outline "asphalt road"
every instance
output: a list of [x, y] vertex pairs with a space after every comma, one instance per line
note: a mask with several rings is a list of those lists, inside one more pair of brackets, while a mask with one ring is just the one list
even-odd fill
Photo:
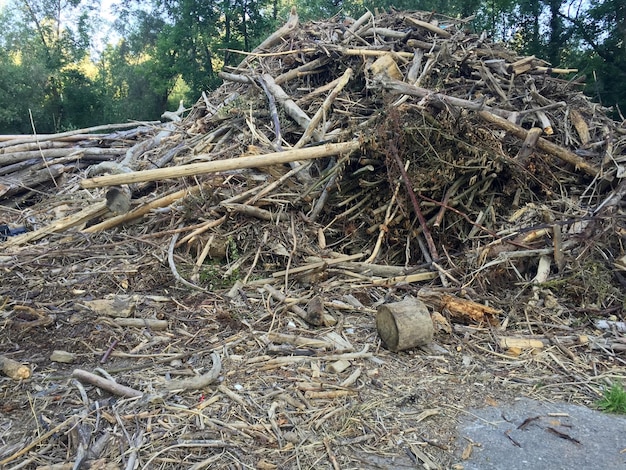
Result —
[[[583, 470], [588, 469], [601, 470], [626, 469], [626, 417], [621, 415], [611, 415], [580, 406], [558, 403], [546, 403], [523, 398], [510, 404], [471, 410], [466, 414], [459, 427], [459, 439], [457, 443], [458, 461], [465, 470], [528, 470]], [[463, 450], [468, 451], [471, 445], [471, 453], [467, 459], [461, 459]]]

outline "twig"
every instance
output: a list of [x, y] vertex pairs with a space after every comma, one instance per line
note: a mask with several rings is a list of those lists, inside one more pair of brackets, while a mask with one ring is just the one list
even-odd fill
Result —
[[[346, 32], [348, 32], [354, 34], [366, 23], [371, 20], [373, 16], [371, 11], [367, 10], [359, 19], [354, 22]], [[350, 39], [351, 38], [347, 38], [343, 40], [344, 43], [349, 41]]]
[[[262, 286], [273, 298], [281, 302], [286, 302], [287, 297], [279, 291], [268, 284]], [[297, 305], [291, 305], [289, 307], [290, 310], [301, 318], [308, 322], [310, 322], [309, 314], [303, 309]]]
[[257, 202], [261, 198], [290, 179], [292, 176], [296, 175], [307, 167], [307, 165], [299, 165], [286, 173], [278, 179], [269, 184], [264, 187], [259, 191], [259, 188], [252, 188], [252, 191], [244, 193], [242, 198], [231, 198], [222, 202], [224, 204], [235, 202], [244, 198], [251, 194], [252, 192], [260, 191], [256, 194], [244, 203], [251, 205]]
[[75, 369], [71, 375], [79, 380], [87, 382], [98, 387], [116, 395], [132, 398], [142, 396], [144, 393], [137, 390], [117, 383], [86, 371], [79, 369]]
[[170, 391], [175, 390], [196, 390], [204, 388], [216, 382], [220, 375], [222, 366], [220, 358], [218, 354], [214, 352], [210, 355], [213, 362], [213, 365], [210, 371], [204, 374], [192, 378], [168, 381], [165, 385], [165, 388]]
[[177, 280], [188, 287], [205, 292], [207, 292], [207, 290], [188, 281], [183, 278], [180, 275], [177, 270], [174, 259], [174, 249], [180, 233], [175, 233], [170, 243], [168, 251], [168, 263], [170, 267], [171, 271], [175, 278]]
[[[395, 216], [396, 212], [395, 210], [392, 215], [392, 209], [394, 205], [397, 198], [398, 193], [402, 183], [401, 181], [397, 181], [395, 189], [390, 202], [387, 207], [384, 220], [382, 224], [380, 224], [378, 237], [371, 255], [364, 263], [373, 263], [376, 259], [381, 248], [383, 239], [388, 231], [388, 226]], [[409, 164], [408, 160], [404, 168], [404, 170], [408, 169]]]
[[309, 216], [310, 223], [314, 223], [323, 209], [330, 195], [331, 191], [335, 184], [341, 170], [349, 157], [345, 157], [339, 160], [336, 164], [333, 158], [329, 164], [329, 167], [333, 166], [330, 171], [331, 175], [328, 179], [317, 200]]
[[445, 194], [440, 206], [440, 209], [437, 215], [433, 224], [433, 227], [437, 228], [440, 227], [442, 221], [451, 196], [453, 196], [458, 190], [466, 181], [466, 178], [462, 177], [457, 179], [448, 189]]
[[227, 220], [228, 216], [229, 215], [225, 215], [218, 219], [208, 221], [202, 224], [178, 242], [177, 241], [177, 246], [180, 246], [187, 242], [188, 242], [210, 229], [215, 228], [219, 226]]
[[[362, 258], [367, 255], [364, 253], [356, 253], [358, 254], [342, 256], [338, 258], [325, 259], [322, 261], [302, 266], [295, 268], [289, 270], [289, 273], [293, 274], [321, 268], [337, 264]], [[287, 272], [287, 270], [284, 270], [273, 273], [273, 277], [275, 278], [284, 276]]]
[[263, 248], [266, 244], [269, 236], [269, 232], [265, 229], [261, 242], [257, 248], [253, 261], [251, 265], [248, 270], [247, 274], [241, 282], [244, 286], [248, 281], [248, 280], [255, 268], [258, 262], [261, 252]]
[[328, 437], [325, 437], [323, 441], [330, 461], [332, 465], [334, 470], [340, 470], [341, 467], [340, 467], [335, 455], [334, 454], [330, 446], [330, 442]]
[[125, 470], [134, 470], [136, 462], [138, 458], [139, 451], [144, 442], [143, 435], [143, 430], [139, 430], [137, 434], [133, 440], [128, 444], [132, 446], [129, 450], [130, 452]]
[[221, 205], [227, 210], [236, 212], [240, 213], [263, 220], [268, 221], [276, 221], [280, 214], [274, 214], [268, 210], [247, 204], [231, 203], [226, 204], [222, 203]]

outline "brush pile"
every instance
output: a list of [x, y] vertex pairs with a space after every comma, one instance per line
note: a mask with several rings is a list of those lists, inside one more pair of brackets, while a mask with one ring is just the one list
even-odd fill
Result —
[[[11, 444], [0, 453], [0, 465], [28, 459], [39, 466], [99, 461], [108, 468], [131, 468], [138, 459], [144, 468], [251, 466], [255, 468], [317, 468], [323, 458], [335, 468], [416, 465], [448, 467], [457, 460], [450, 421], [459, 406], [483, 403], [486, 395], [534, 394], [537, 382], [555, 384], [548, 396], [590, 403], [598, 397], [605, 376], [624, 376], [624, 318], [626, 129], [580, 92], [573, 71], [554, 68], [537, 57], [524, 57], [469, 30], [471, 22], [422, 12], [396, 12], [302, 24], [293, 10], [289, 21], [234, 67], [222, 71], [223, 85], [188, 109], [166, 114], [172, 122], [138, 126], [132, 135], [77, 132], [26, 141], [16, 138], [0, 142], [0, 221], [5, 228], [0, 265], [3, 269], [1, 313], [7, 333], [0, 342], [0, 357], [38, 366], [27, 382], [0, 381], [5, 403], [0, 438]], [[430, 352], [393, 354], [380, 348], [373, 319], [377, 307], [409, 294], [429, 305], [437, 333]], [[69, 367], [94, 368], [97, 361], [129, 389], [100, 383], [76, 369], [73, 375], [99, 389], [69, 383]], [[10, 426], [24, 421], [22, 399], [34, 387], [38, 392], [31, 428]], [[554, 344], [559, 366], [537, 360]], [[488, 386], [467, 393], [459, 377]], [[97, 396], [100, 389], [129, 398], [117, 402]], [[71, 437], [50, 439], [42, 425]], [[577, 357], [582, 354], [595, 357], [593, 370]]]

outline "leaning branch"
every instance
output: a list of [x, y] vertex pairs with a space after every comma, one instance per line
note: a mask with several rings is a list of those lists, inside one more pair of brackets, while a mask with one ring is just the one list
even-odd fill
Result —
[[[308, 160], [322, 158], [335, 155], [346, 154], [356, 151], [361, 145], [359, 141], [351, 141], [340, 143], [323, 145], [301, 149], [244, 157], [194, 164], [178, 167], [147, 170], [115, 175], [108, 175], [82, 180], [80, 185], [84, 188], [93, 188], [105, 186], [162, 180], [162, 179], [183, 177], [225, 171], [254, 168], [287, 163], [300, 160]], [[209, 155], [198, 155], [198, 159]]]
[[[579, 169], [594, 177], [600, 175], [600, 170], [589, 163], [579, 156], [568, 150], [543, 138], [539, 138], [535, 144], [539, 149], [556, 157], [567, 163], [574, 165], [576, 169]], [[499, 127], [521, 139], [526, 140], [528, 136], [529, 131], [505, 119], [487, 111], [480, 111], [478, 114], [482, 119]], [[612, 179], [608, 176], [603, 176], [604, 179]]]

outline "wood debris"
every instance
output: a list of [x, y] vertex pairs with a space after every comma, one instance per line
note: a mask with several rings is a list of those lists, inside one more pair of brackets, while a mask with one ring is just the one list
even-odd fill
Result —
[[[0, 375], [0, 467], [75, 468], [87, 464], [109, 468], [311, 468], [414, 467], [417, 461], [432, 468], [452, 468], [458, 461], [453, 449], [455, 416], [466, 406], [523, 395], [593, 404], [609, 380], [625, 380], [624, 311], [626, 128], [608, 117], [608, 111], [583, 95], [572, 71], [518, 53], [468, 30], [468, 21], [427, 12], [367, 12], [361, 17], [300, 24], [295, 8], [286, 24], [233, 67], [223, 68], [223, 86], [203, 96], [187, 114], [169, 113], [170, 122], [114, 125], [47, 136], [8, 136], [0, 139], [0, 362], [15, 361], [33, 373], [13, 380]], [[374, 315], [408, 296], [421, 299], [430, 309], [424, 349], [392, 352], [382, 348]], [[400, 350], [411, 331], [400, 323]]]

